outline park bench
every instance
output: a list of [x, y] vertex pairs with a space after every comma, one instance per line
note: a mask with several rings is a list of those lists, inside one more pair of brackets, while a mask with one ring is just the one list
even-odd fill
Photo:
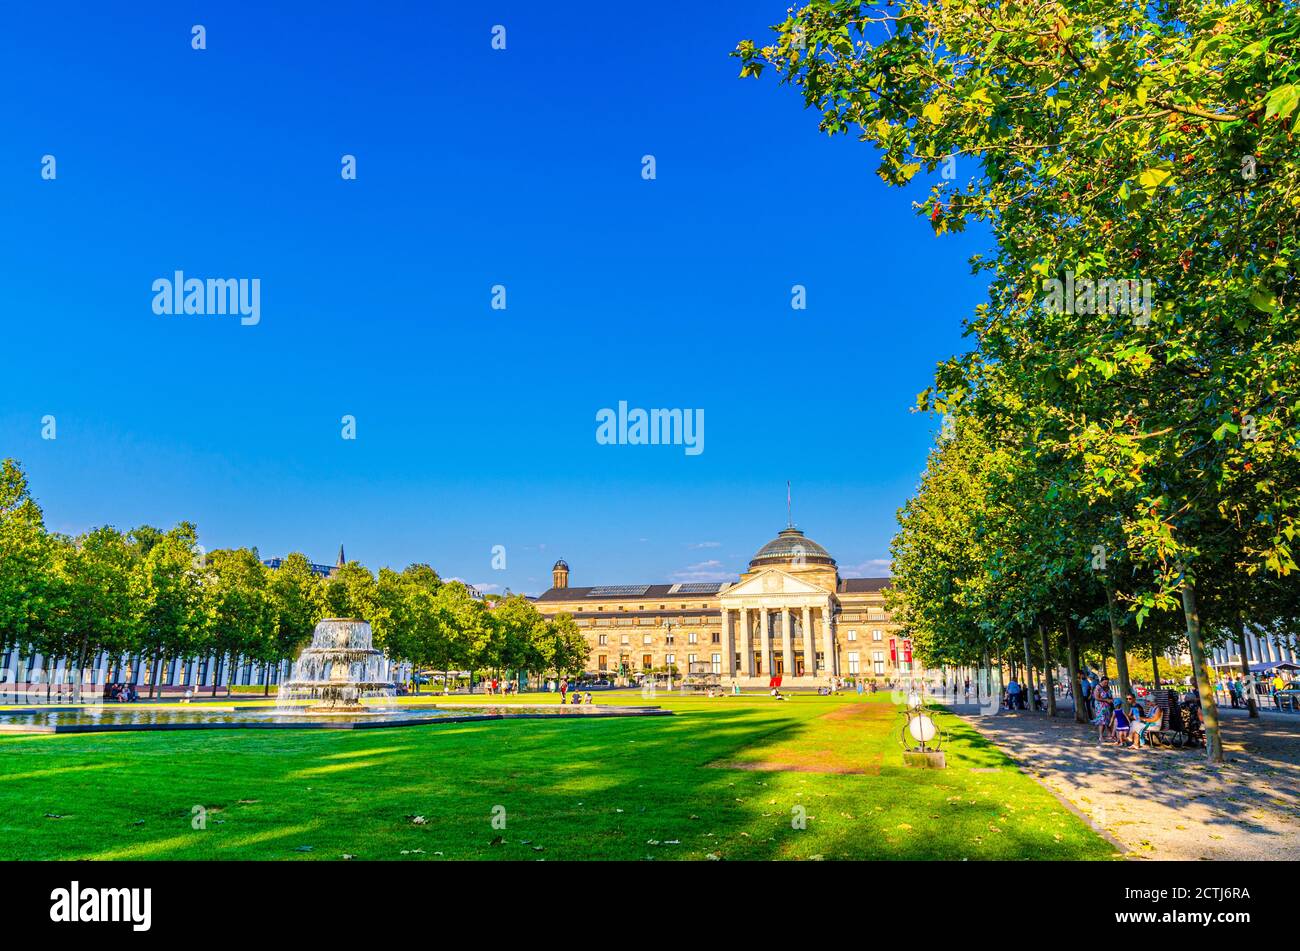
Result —
[[1153, 740], [1175, 747], [1203, 747], [1205, 743], [1205, 736], [1198, 711], [1182, 704], [1176, 691], [1168, 689], [1160, 689], [1152, 692], [1151, 699], [1160, 710], [1162, 715], [1160, 727], [1148, 731], [1146, 735]]

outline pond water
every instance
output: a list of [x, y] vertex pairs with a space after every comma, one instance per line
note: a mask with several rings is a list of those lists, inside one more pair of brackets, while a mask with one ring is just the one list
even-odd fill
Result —
[[52, 733], [241, 728], [330, 729], [360, 729], [512, 718], [599, 717], [671, 715], [659, 707], [576, 705], [521, 705], [402, 706], [374, 707], [359, 713], [329, 714], [272, 707], [135, 707], [123, 704], [108, 704], [100, 706], [0, 708], [0, 732], [29, 732]]

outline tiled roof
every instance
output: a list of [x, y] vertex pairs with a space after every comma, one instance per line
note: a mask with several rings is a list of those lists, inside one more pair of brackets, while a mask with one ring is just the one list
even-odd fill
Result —
[[[649, 602], [657, 599], [670, 600], [706, 601], [717, 596], [718, 592], [672, 591], [684, 585], [662, 584], [644, 585], [644, 592], [631, 594], [599, 593], [593, 596], [594, 587], [551, 588], [540, 595], [537, 600], [543, 602], [592, 600]], [[889, 586], [891, 578], [855, 578], [841, 579], [836, 593], [863, 593], [878, 592]]]
[[[667, 584], [654, 584], [645, 586], [643, 592], [628, 594], [601, 594], [594, 596], [598, 599], [612, 601], [629, 601], [636, 600], [647, 601], [655, 599], [679, 598], [694, 600], [705, 600], [714, 595], [703, 595], [699, 593], [669, 593], [675, 585]], [[539, 596], [538, 601], [557, 601], [580, 600], [591, 597], [594, 587], [570, 587], [566, 588], [551, 588]]]
[[836, 593], [864, 593], [881, 591], [892, 584], [892, 579], [888, 577], [882, 578], [861, 578], [841, 579]]

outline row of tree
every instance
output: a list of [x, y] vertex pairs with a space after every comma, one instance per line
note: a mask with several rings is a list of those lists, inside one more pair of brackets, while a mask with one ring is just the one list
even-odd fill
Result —
[[546, 619], [521, 595], [486, 603], [474, 596], [463, 583], [442, 580], [428, 565], [412, 565], [400, 573], [384, 567], [377, 575], [353, 561], [327, 579], [315, 573], [305, 555], [293, 553], [271, 570], [253, 548], [203, 551], [194, 524], [182, 523], [166, 532], [146, 525], [124, 533], [108, 526], [74, 537], [49, 532], [19, 464], [10, 458], [0, 463], [0, 655], [13, 646], [44, 656], [47, 669], [83, 670], [100, 651], [114, 658], [136, 657], [149, 668], [154, 686], [161, 668], [172, 659], [216, 658], [215, 684], [235, 658], [270, 665], [293, 658], [310, 638], [316, 622], [325, 617], [361, 618], [372, 623], [376, 645], [393, 659], [423, 669], [565, 674], [584, 670], [590, 650], [569, 615]]
[[991, 252], [973, 257], [972, 268], [989, 279], [989, 297], [966, 323], [971, 350], [942, 363], [917, 408], [942, 414], [942, 428], [917, 493], [900, 512], [901, 530], [894, 542], [895, 603], [926, 663], [986, 663], [990, 654], [1022, 657], [1049, 672], [1064, 657], [1077, 686], [1081, 652], [1110, 652], [1122, 692], [1129, 690], [1126, 651], [1185, 644], [1192, 658], [1212, 760], [1223, 759], [1206, 652], [1227, 639], [1243, 643], [1247, 626], [1267, 632], [1294, 631], [1300, 609], [1294, 543], [1300, 515], [1300, 340], [1295, 263], [1300, 254], [1300, 14], [1294, 4], [1194, 0], [1149, 4], [1104, 0], [990, 6], [983, 0], [904, 0], [885, 5], [839, 0], [792, 9], [770, 44], [740, 43], [743, 76], [772, 70], [799, 89], [829, 134], [855, 130], [880, 151], [879, 176], [902, 187], [924, 172], [938, 175], [926, 199], [914, 205], [938, 235], [976, 225], [991, 235]]

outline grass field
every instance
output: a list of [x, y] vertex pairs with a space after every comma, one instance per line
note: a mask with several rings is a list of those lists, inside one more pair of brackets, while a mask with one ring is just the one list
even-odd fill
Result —
[[[498, 859], [1095, 859], [1113, 856], [1112, 848], [969, 727], [944, 714], [949, 768], [941, 772], [903, 768], [897, 738], [902, 722], [886, 697], [796, 697], [782, 704], [764, 696], [664, 699], [653, 701], [676, 712], [674, 718], [492, 721], [363, 731], [202, 731], [0, 737], [0, 859]], [[639, 693], [602, 695], [602, 702], [643, 703]], [[206, 829], [191, 828], [195, 805], [206, 808]], [[807, 828], [793, 828], [801, 806]], [[504, 811], [504, 830], [491, 821]]]

